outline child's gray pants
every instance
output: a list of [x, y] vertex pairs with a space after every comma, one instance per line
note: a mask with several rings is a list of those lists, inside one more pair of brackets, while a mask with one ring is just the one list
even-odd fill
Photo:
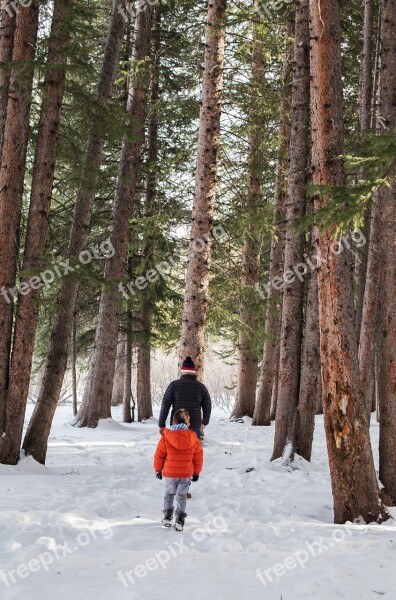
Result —
[[176, 495], [176, 514], [185, 513], [186, 511], [187, 492], [191, 482], [191, 478], [171, 478], [165, 477], [165, 486], [164, 509], [172, 509], [174, 505], [174, 499]]

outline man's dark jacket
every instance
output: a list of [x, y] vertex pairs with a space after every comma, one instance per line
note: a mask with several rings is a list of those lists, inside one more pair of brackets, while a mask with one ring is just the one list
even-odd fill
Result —
[[184, 408], [190, 413], [190, 429], [195, 430], [199, 430], [202, 423], [206, 426], [209, 422], [211, 413], [211, 399], [208, 391], [204, 384], [198, 381], [195, 375], [186, 375], [181, 375], [181, 378], [170, 383], [166, 391], [162, 402], [159, 420], [159, 427], [164, 429], [170, 408], [172, 407], [171, 420], [171, 424], [173, 419], [174, 411]]

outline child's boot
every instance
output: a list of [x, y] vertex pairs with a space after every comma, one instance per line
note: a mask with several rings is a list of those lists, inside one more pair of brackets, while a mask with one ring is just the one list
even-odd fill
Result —
[[186, 517], [188, 515], [185, 513], [176, 513], [176, 518], [175, 527], [177, 531], [183, 531], [184, 526]]
[[170, 509], [165, 509], [163, 512], [164, 516], [162, 520], [162, 525], [166, 527], [171, 527], [172, 523], [174, 509], [172, 508]]

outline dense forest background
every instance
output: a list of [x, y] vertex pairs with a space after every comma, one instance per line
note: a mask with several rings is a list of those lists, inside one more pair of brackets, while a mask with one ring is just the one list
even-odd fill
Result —
[[[256, 427], [276, 423], [273, 457], [292, 463], [296, 454], [310, 460], [316, 413], [324, 412], [336, 523], [359, 516], [380, 521], [396, 498], [395, 158], [396, 92], [396, 0], [246, 1], [110, 0], [6, 0], [1, 4], [0, 79], [0, 462], [16, 465], [22, 450], [44, 464], [52, 420], [59, 401], [72, 394], [76, 427], [96, 427], [100, 419], [111, 416], [111, 405], [124, 404], [124, 422], [148, 420], [167, 380], [177, 375], [177, 363], [190, 354], [197, 364], [199, 378], [210, 372], [216, 402], [236, 419], [249, 416]], [[371, 414], [380, 421], [380, 495], [369, 436]], [[25, 435], [23, 425], [27, 401], [36, 405]]]

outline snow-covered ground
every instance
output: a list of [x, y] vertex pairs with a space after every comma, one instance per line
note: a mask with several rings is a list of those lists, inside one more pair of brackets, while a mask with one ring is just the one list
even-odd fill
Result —
[[[184, 533], [162, 528], [160, 524], [164, 484], [153, 476], [152, 459], [158, 437], [157, 423], [124, 425], [114, 421], [102, 422], [97, 430], [75, 429], [70, 424], [71, 408], [60, 407], [52, 431], [46, 468], [26, 458], [16, 467], [0, 466], [0, 600], [173, 600], [177, 598], [199, 600], [216, 597], [220, 599], [317, 600], [366, 600], [382, 597], [396, 599], [396, 522], [391, 520], [382, 525], [332, 525], [332, 501], [323, 430], [323, 418], [317, 418], [312, 464], [302, 462], [293, 471], [270, 461], [274, 428], [252, 428], [249, 423], [229, 423], [224, 413], [215, 414], [207, 430], [204, 471], [198, 483], [192, 484], [193, 498], [188, 501], [188, 516]], [[377, 446], [378, 428], [375, 422], [372, 427], [373, 445]]]

